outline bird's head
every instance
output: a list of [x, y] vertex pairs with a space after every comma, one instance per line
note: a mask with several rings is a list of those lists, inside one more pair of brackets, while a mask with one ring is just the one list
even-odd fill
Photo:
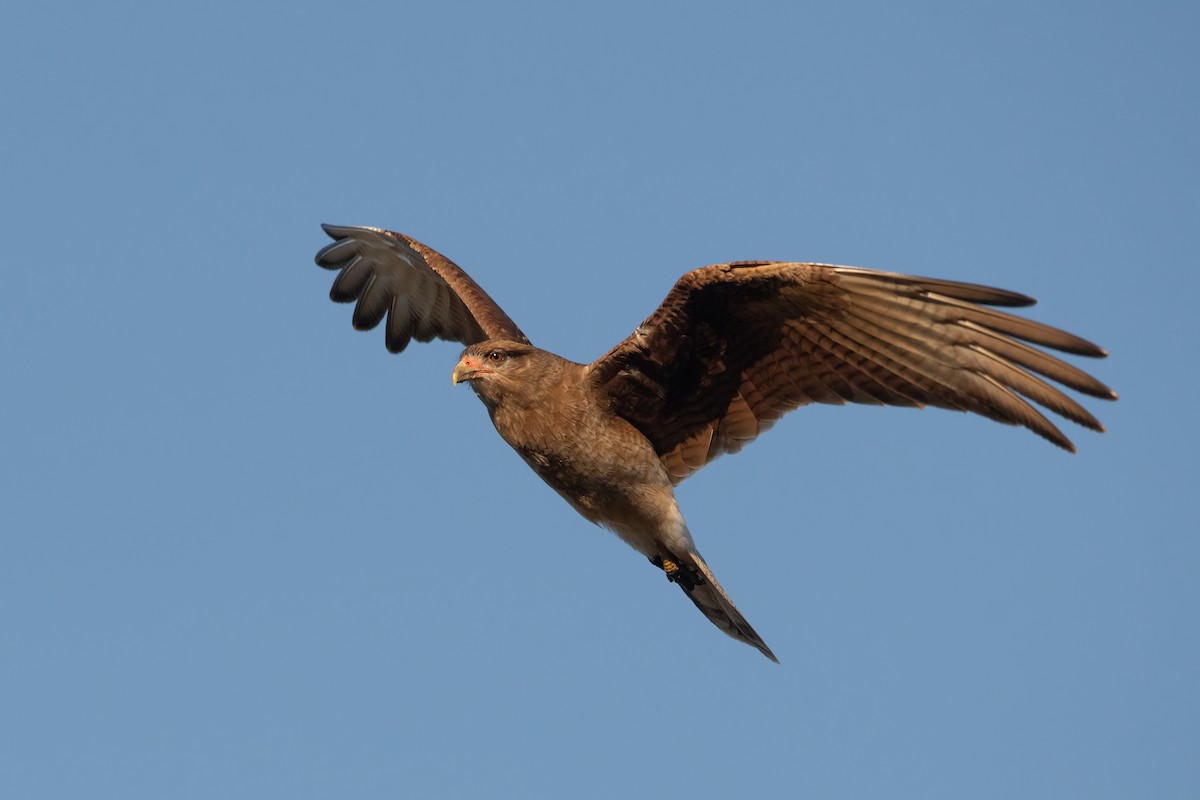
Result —
[[532, 383], [537, 374], [535, 364], [539, 351], [528, 344], [505, 340], [487, 340], [466, 347], [452, 374], [452, 383], [469, 382], [477, 394], [490, 406], [498, 402], [502, 396], [518, 392]]

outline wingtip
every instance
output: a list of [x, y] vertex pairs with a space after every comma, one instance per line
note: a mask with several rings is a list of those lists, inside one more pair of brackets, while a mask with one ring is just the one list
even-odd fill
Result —
[[328, 223], [320, 223], [321, 229], [332, 239], [337, 240], [346, 238], [353, 228], [349, 226], [335, 225]]
[[995, 290], [1004, 297], [1003, 298], [987, 304], [1003, 307], [1020, 308], [1028, 308], [1038, 305], [1037, 299], [1025, 294], [1008, 290]]

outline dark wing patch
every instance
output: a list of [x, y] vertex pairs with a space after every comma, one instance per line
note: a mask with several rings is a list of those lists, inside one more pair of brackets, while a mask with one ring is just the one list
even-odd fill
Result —
[[331, 288], [330, 298], [339, 303], [357, 302], [351, 321], [356, 330], [371, 330], [386, 318], [385, 343], [391, 353], [401, 353], [413, 338], [424, 343], [437, 338], [470, 344], [487, 339], [503, 339], [528, 343], [528, 339], [495, 302], [456, 263], [408, 236], [376, 228], [322, 225], [323, 230], [335, 241], [318, 252], [315, 261], [320, 267], [340, 271]]
[[920, 407], [927, 405], [977, 413], [1004, 423], [1023, 425], [1065, 449], [1074, 450], [1072, 443], [1032, 405], [1031, 401], [1088, 428], [1104, 430], [1090, 413], [1039, 375], [1098, 398], [1116, 399], [1109, 388], [1081, 370], [1025, 343], [1101, 358], [1105, 351], [1074, 335], [986, 306], [1029, 306], [1035, 301], [1023, 295], [982, 286], [829, 265], [776, 262], [742, 262], [701, 268], [682, 276], [658, 310], [624, 341], [589, 367], [591, 380], [608, 394], [613, 411], [631, 422], [650, 439], [676, 484], [721, 454], [737, 452], [788, 411], [809, 403], [860, 403]]

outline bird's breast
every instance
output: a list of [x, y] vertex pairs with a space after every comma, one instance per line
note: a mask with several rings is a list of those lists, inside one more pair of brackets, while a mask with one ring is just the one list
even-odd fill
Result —
[[564, 393], [556, 399], [548, 392], [545, 402], [500, 405], [492, 412], [492, 420], [501, 436], [543, 480], [589, 521], [614, 528], [653, 528], [664, 506], [675, 506], [670, 480], [651, 443], [625, 420], [576, 393]]

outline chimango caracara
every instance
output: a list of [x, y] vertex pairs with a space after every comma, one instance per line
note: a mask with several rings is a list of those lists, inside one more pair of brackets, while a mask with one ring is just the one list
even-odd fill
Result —
[[808, 403], [860, 403], [922, 407], [927, 405], [977, 413], [1004, 423], [1021, 425], [1069, 451], [1073, 444], [1030, 401], [1094, 431], [1104, 428], [1087, 410], [1039, 375], [1096, 398], [1116, 399], [1109, 387], [1034, 346], [1101, 358], [1105, 351], [1073, 334], [989, 308], [1031, 306], [1035, 301], [1021, 294], [975, 285], [823, 264], [753, 261], [706, 266], [683, 275], [658, 309], [619, 344], [591, 364], [576, 364], [533, 346], [519, 328], [467, 274], [443, 255], [404, 235], [374, 228], [323, 226], [334, 241], [315, 256], [320, 267], [340, 271], [330, 291], [334, 302], [357, 301], [352, 320], [355, 329], [372, 329], [385, 319], [386, 348], [397, 354], [413, 340], [447, 339], [467, 345], [453, 371], [453, 382], [468, 382], [486, 407], [497, 430], [535, 472], [586, 519], [609, 528], [666, 574], [719, 629], [776, 660], [772, 652], [730, 600], [697, 550], [674, 496], [673, 486], [723, 453], [737, 452], [787, 412]]

